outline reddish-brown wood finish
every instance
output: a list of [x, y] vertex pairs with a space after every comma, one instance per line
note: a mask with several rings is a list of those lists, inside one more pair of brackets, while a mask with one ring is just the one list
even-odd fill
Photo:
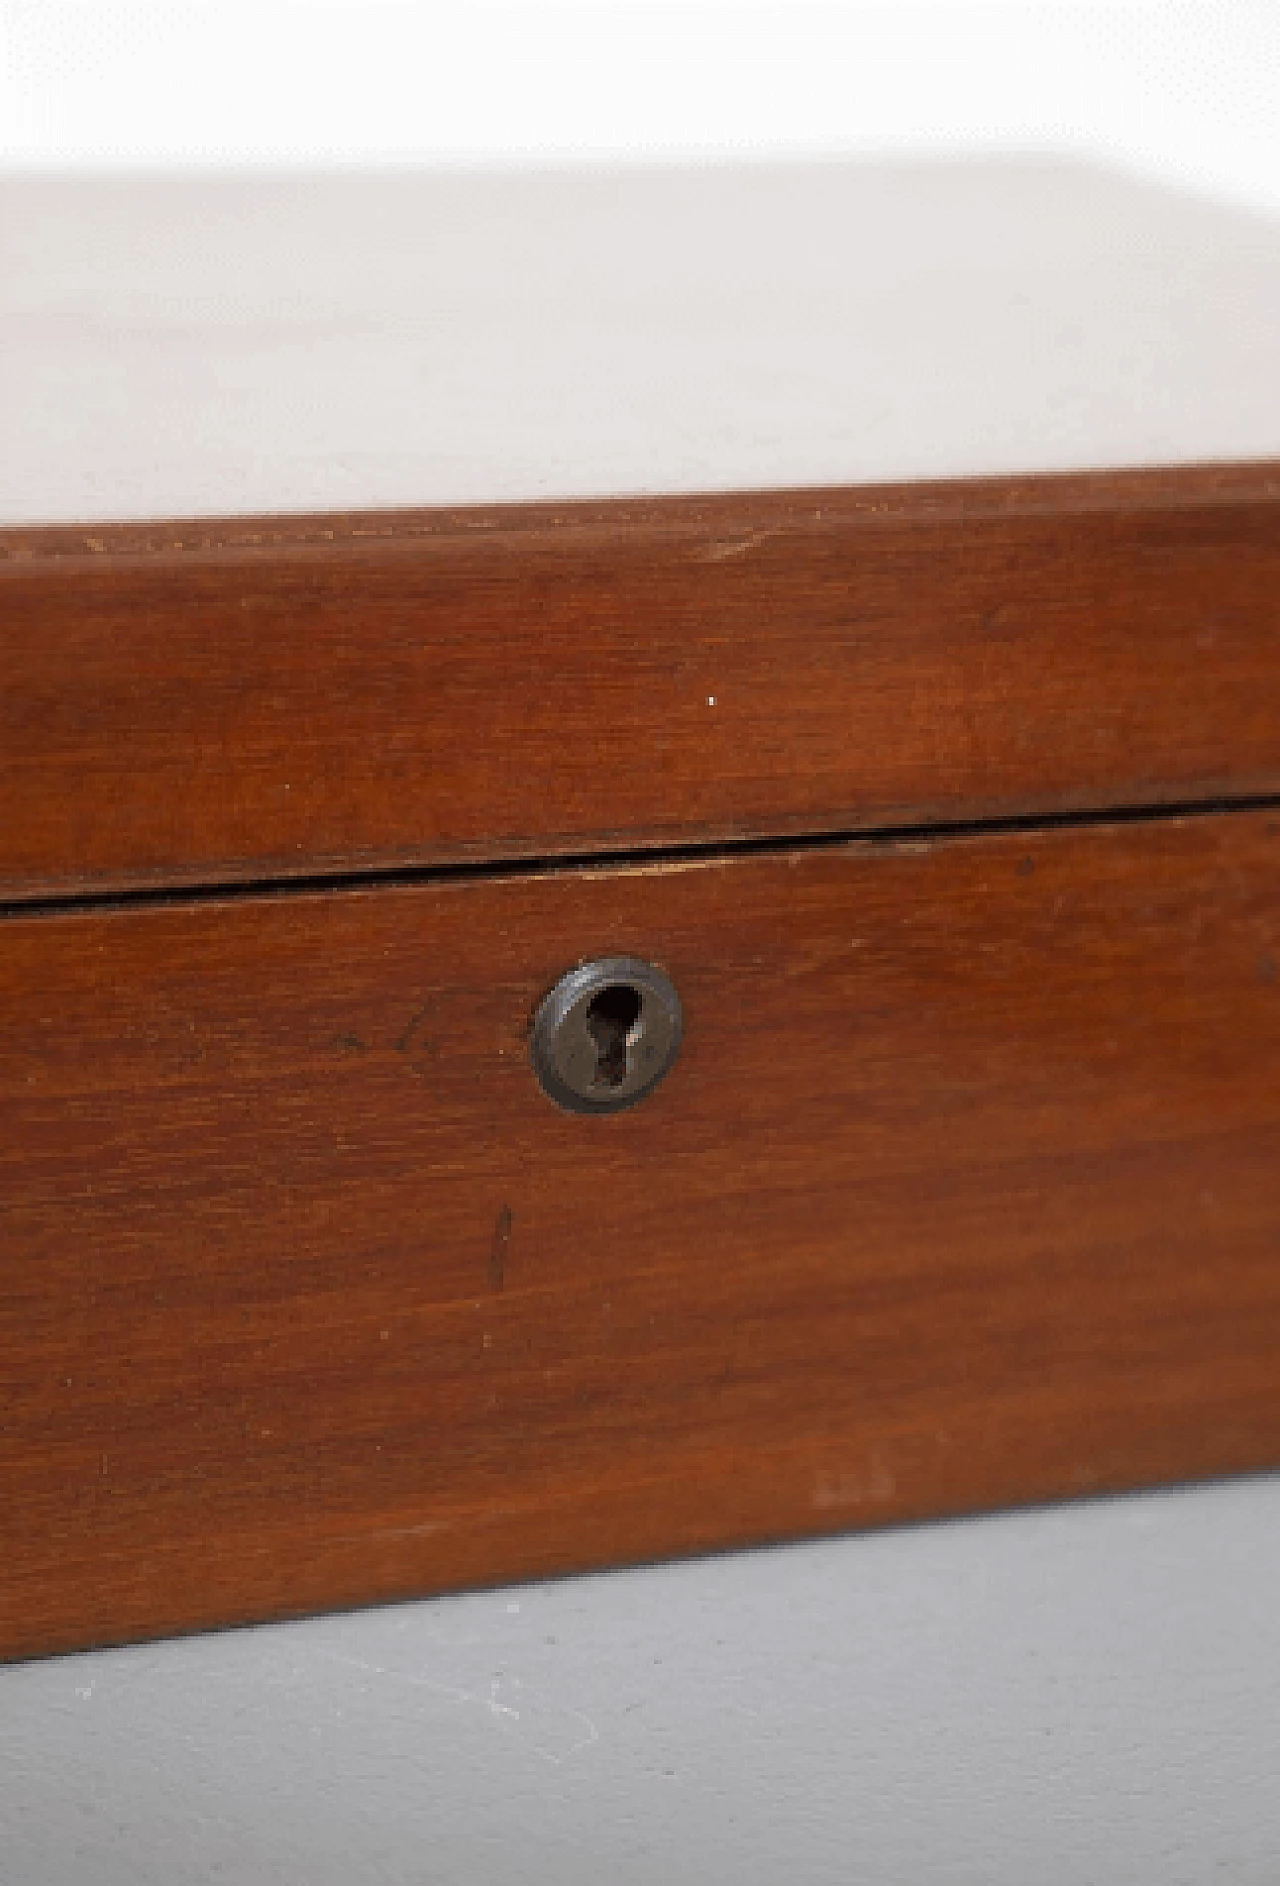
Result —
[[[12, 1656], [757, 1540], [1280, 1463], [1280, 818], [1242, 813], [905, 844], [863, 842], [685, 863], [15, 916], [0, 924], [3, 1254], [0, 1270], [0, 1648]], [[633, 952], [666, 965], [686, 999], [686, 1046], [669, 1080], [633, 1112], [600, 1120], [560, 1114], [540, 1095], [527, 1064], [526, 1029], [536, 1001], [567, 964], [601, 952]]]
[[511, 858], [1116, 806], [1261, 796], [1280, 791], [1280, 467], [1261, 465], [856, 490], [479, 511], [0, 532], [0, 897], [162, 882], [204, 883], [481, 858]]

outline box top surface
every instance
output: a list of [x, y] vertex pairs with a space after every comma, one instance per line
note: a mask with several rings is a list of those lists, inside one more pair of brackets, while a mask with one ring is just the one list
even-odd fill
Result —
[[47, 178], [11, 176], [0, 183], [0, 404], [0, 525], [488, 503], [847, 484], [1272, 456], [1280, 446], [1280, 224], [1079, 162], [990, 161], [786, 164], [550, 172]]

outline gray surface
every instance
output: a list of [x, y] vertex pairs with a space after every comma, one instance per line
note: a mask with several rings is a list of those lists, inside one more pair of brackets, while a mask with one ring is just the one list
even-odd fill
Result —
[[556, 1886], [1134, 1886], [1274, 1886], [1280, 1871], [1280, 1478], [853, 1538], [0, 1670], [0, 1874], [6, 1886], [374, 1886], [375, 1882]]
[[557, 173], [0, 181], [0, 523], [423, 504], [874, 480], [1270, 455], [1280, 449], [1280, 224], [1085, 165], [1028, 161], [786, 165]]

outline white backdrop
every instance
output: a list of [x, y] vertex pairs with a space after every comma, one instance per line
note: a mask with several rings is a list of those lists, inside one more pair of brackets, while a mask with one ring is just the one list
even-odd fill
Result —
[[1280, 0], [1074, 0], [920, 0], [750, 5], [731, 0], [593, 0], [591, 5], [420, 0], [140, 0], [0, 0], [0, 166], [22, 168], [574, 160], [625, 157], [1036, 147], [1103, 156], [1246, 203], [1280, 210]]

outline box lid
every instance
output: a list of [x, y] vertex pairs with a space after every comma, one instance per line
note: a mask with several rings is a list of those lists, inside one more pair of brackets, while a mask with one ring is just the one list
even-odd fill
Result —
[[992, 163], [790, 166], [547, 175], [7, 181], [0, 187], [7, 427], [0, 455], [1, 734], [6, 772], [0, 895], [12, 899], [171, 882], [229, 882], [1265, 796], [1279, 789], [1280, 471], [1261, 461], [1280, 441], [1280, 232], [1264, 221], [1081, 165]]

